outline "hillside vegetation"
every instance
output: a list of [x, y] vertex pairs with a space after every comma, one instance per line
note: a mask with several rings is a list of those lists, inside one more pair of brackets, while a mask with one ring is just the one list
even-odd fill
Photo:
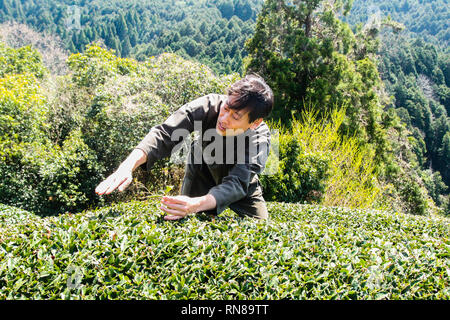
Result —
[[448, 18], [450, 11], [447, 0], [354, 0], [352, 6], [350, 13], [346, 20], [353, 25], [360, 23], [364, 24], [375, 17], [380, 19], [384, 17], [390, 16], [393, 20], [404, 24], [406, 28], [405, 32], [413, 38], [420, 38], [437, 45], [448, 52], [450, 37], [449, 20]]
[[109, 48], [114, 50], [120, 57], [133, 57], [144, 61], [146, 57], [171, 51], [186, 58], [191, 57], [208, 65], [220, 74], [241, 71], [242, 57], [245, 57], [244, 42], [253, 32], [253, 25], [263, 0], [197, 0], [193, 1], [157, 0], [133, 1], [115, 0], [103, 1], [82, 1], [28, 0], [22, 1], [0, 0], [0, 22], [13, 21], [27, 24], [39, 31], [58, 35], [63, 40], [65, 48], [72, 53], [83, 52], [86, 45], [96, 41], [101, 41]]
[[280, 203], [268, 203], [270, 219], [264, 223], [247, 218], [240, 218], [229, 210], [215, 218], [201, 214], [190, 216], [178, 223], [163, 221], [157, 202], [132, 201], [74, 215], [66, 214], [55, 217], [41, 218], [30, 213], [2, 205], [0, 211], [0, 299], [287, 299], [449, 299], [449, 222], [446, 218], [414, 216], [370, 210], [350, 210], [342, 208]]
[[[0, 45], [0, 299], [446, 299], [450, 299], [449, 232], [450, 197], [448, 188], [450, 149], [448, 54], [432, 43], [406, 37], [394, 20], [351, 27], [343, 19], [351, 10], [352, 0], [253, 1], [239, 0], [170, 1], [77, 1], [73, 9], [72, 2], [0, 0], [0, 21], [14, 20], [35, 26], [41, 33], [23, 24], [2, 24]], [[276, 104], [267, 124], [273, 130], [272, 149], [266, 168], [271, 174], [261, 176], [263, 195], [268, 202], [269, 218], [266, 222], [237, 217], [230, 209], [215, 217], [200, 213], [175, 222], [164, 221], [156, 199], [164, 193], [178, 194], [185, 168], [162, 158], [148, 173], [138, 167], [128, 190], [105, 197], [96, 196], [94, 188], [114, 171], [152, 127], [160, 123], [181, 106], [208, 93], [225, 93], [228, 86], [249, 72], [259, 72], [274, 90]], [[81, 27], [66, 25], [68, 17], [78, 14]], [[67, 44], [72, 55], [63, 49]]]
[[[104, 200], [94, 193], [95, 186], [112, 173], [153, 126], [162, 122], [176, 109], [197, 97], [213, 92], [222, 93], [228, 84], [235, 79], [236, 75], [218, 78], [206, 66], [185, 60], [173, 54], [164, 54], [157, 57], [151, 57], [145, 62], [139, 63], [135, 60], [118, 58], [112, 52], [97, 46], [91, 46], [82, 54], [73, 54], [67, 61], [71, 72], [68, 76], [52, 77], [43, 65], [40, 54], [28, 46], [18, 49], [9, 48], [0, 43], [0, 77], [0, 137], [0, 173], [3, 178], [0, 182], [0, 198], [2, 203], [16, 206], [43, 215], [56, 214], [68, 211], [77, 212], [92, 206], [104, 204]], [[166, 159], [158, 163], [148, 175], [141, 172], [141, 178], [125, 194], [110, 197], [107, 201], [136, 197], [163, 189], [168, 184], [179, 186], [183, 172]]]

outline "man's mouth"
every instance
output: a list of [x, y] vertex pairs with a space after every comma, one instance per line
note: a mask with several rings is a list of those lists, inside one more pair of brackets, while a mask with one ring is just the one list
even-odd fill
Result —
[[217, 126], [220, 131], [226, 131], [226, 128], [222, 126], [220, 122], [219, 123], [218, 121]]

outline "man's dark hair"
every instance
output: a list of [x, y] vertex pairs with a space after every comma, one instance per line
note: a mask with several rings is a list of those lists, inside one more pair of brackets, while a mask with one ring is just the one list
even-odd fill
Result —
[[259, 118], [264, 118], [268, 116], [272, 110], [273, 106], [273, 93], [270, 87], [266, 83], [263, 78], [256, 74], [249, 74], [242, 79], [236, 82], [229, 87], [226, 94], [236, 96], [235, 102], [231, 105], [227, 103], [231, 109], [240, 110], [245, 108], [249, 108], [249, 121], [250, 123]]

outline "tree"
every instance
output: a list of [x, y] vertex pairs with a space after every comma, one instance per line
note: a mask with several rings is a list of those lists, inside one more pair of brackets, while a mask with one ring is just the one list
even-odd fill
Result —
[[439, 154], [442, 160], [443, 168], [441, 169], [441, 173], [445, 181], [447, 181], [447, 185], [449, 185], [450, 177], [450, 132], [448, 131], [447, 131], [442, 140], [442, 145], [440, 149], [439, 150]]
[[223, 17], [227, 19], [229, 19], [233, 16], [234, 12], [234, 6], [232, 1], [230, 0], [220, 0], [217, 5], [217, 7], [220, 11]]
[[11, 9], [9, 5], [7, 0], [0, 0], [0, 10], [2, 10], [4, 12], [5, 16], [11, 15]]
[[121, 56], [124, 57], [128, 57], [130, 53], [131, 49], [130, 39], [127, 35], [122, 43], [123, 45], [122, 44]]
[[347, 24], [337, 19], [337, 12], [348, 13], [350, 1], [339, 1], [331, 2], [319, 0], [285, 1], [267, 0], [258, 18], [255, 34], [245, 45], [249, 55], [244, 62], [246, 72], [257, 72], [265, 78], [274, 91], [275, 99], [273, 118], [287, 120], [294, 114], [299, 114], [304, 108], [305, 103], [313, 105], [323, 113], [338, 106], [347, 106], [347, 119], [344, 123], [344, 132], [357, 135], [361, 141], [375, 143], [378, 153], [382, 158], [384, 145], [383, 129], [380, 125], [382, 118], [381, 96], [377, 92], [384, 92], [373, 55], [375, 50], [372, 39], [366, 35], [354, 34]]
[[253, 11], [248, 1], [239, 0], [235, 2], [234, 14], [244, 21], [251, 19], [253, 16]]
[[118, 18], [115, 22], [116, 30], [117, 30], [117, 34], [120, 40], [125, 40], [125, 39], [128, 35], [128, 28], [124, 17], [122, 13], [121, 13]]

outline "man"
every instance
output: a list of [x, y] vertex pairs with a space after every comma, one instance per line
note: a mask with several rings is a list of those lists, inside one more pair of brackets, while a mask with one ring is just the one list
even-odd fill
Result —
[[200, 139], [192, 143], [180, 196], [163, 196], [161, 209], [167, 213], [166, 220], [175, 220], [180, 219], [191, 213], [204, 212], [220, 214], [227, 206], [240, 215], [263, 219], [267, 218], [268, 214], [258, 176], [264, 169], [269, 152], [270, 142], [270, 131], [262, 119], [269, 115], [273, 106], [273, 92], [262, 78], [256, 75], [248, 75], [228, 88], [227, 95], [209, 94], [184, 105], [167, 119], [163, 124], [153, 127], [146, 136], [112, 175], [98, 185], [95, 191], [98, 195], [108, 194], [117, 189], [122, 192], [132, 181], [132, 172], [139, 166], [146, 164], [148, 171], [156, 160], [170, 156], [172, 151], [190, 132], [197, 131], [200, 135]]

